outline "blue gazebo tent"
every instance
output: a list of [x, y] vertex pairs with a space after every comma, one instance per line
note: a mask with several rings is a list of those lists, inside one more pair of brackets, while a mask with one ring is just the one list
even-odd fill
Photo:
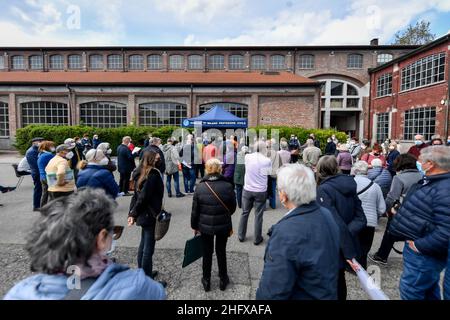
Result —
[[223, 109], [223, 108], [219, 106], [215, 106], [208, 111], [197, 117], [184, 119], [182, 122], [182, 127], [188, 128], [189, 127], [191, 128], [197, 125], [201, 124], [203, 128], [216, 128], [220, 129], [233, 128], [248, 128], [248, 120], [246, 119], [240, 118]]

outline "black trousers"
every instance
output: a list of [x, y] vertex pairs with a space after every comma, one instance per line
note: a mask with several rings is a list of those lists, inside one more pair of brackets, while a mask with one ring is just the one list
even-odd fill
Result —
[[341, 269], [340, 268], [338, 275], [338, 288], [337, 293], [339, 302], [340, 301], [345, 301], [347, 297], [347, 289], [345, 275], [345, 268]]
[[129, 192], [129, 183], [131, 175], [131, 172], [127, 172], [123, 173], [120, 173], [120, 179], [119, 186], [120, 192], [127, 193]]
[[370, 251], [373, 242], [375, 230], [375, 227], [370, 227], [366, 226], [365, 228], [360, 231], [359, 236], [358, 234], [361, 250], [361, 257], [359, 262], [364, 269], [367, 269], [367, 256]]
[[41, 180], [42, 190], [41, 203], [41, 207], [45, 206], [48, 202], [49, 197], [48, 186], [47, 181], [45, 180]]
[[207, 279], [211, 279], [212, 258], [214, 250], [214, 237], [216, 238], [215, 249], [218, 263], [219, 275], [220, 278], [223, 279], [227, 277], [226, 247], [228, 235], [213, 235], [201, 234], [202, 241], [203, 247], [203, 278]]
[[396, 241], [388, 231], [392, 220], [392, 216], [389, 216], [385, 231], [382, 240], [381, 244], [376, 254], [381, 258], [385, 260], [387, 260], [392, 249]]
[[197, 164], [193, 165], [195, 166], [195, 174], [196, 178], [199, 178], [199, 172], [200, 174], [200, 178], [203, 178], [205, 174], [205, 169], [204, 164]]

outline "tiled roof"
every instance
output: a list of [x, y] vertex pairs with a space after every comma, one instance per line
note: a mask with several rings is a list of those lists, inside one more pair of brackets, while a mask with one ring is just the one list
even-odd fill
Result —
[[102, 72], [58, 71], [42, 72], [11, 71], [7, 72], [0, 72], [0, 84], [38, 84], [42, 85], [49, 84], [103, 84], [114, 85], [114, 84], [156, 85], [248, 85], [319, 85], [317, 81], [287, 72], [266, 73], [254, 72], [149, 72], [118, 72], [114, 71]]

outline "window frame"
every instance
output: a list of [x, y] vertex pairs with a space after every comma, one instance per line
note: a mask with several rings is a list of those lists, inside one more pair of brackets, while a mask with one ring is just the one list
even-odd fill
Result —
[[[147, 55], [147, 70], [161, 70], [163, 69], [163, 65], [162, 56], [161, 54], [151, 54]], [[156, 59], [156, 56], [158, 61], [154, 61], [151, 59]]]
[[[49, 69], [52, 70], [64, 70], [64, 56], [60, 54], [53, 54], [49, 56]], [[57, 61], [57, 67], [55, 67], [55, 61], [52, 60], [55, 58], [57, 57], [61, 60]]]
[[[347, 69], [363, 69], [364, 63], [364, 55], [359, 53], [349, 53], [347, 56]], [[358, 60], [354, 60], [356, 59], [357, 56], [358, 58]]]
[[127, 125], [127, 105], [122, 103], [111, 101], [93, 101], [80, 104], [80, 121], [85, 125], [100, 128], [115, 128], [125, 126]]
[[436, 84], [445, 81], [445, 59], [447, 59], [445, 52], [441, 52], [428, 55], [417, 60], [402, 68], [400, 72], [401, 77], [400, 84], [400, 92], [405, 92], [411, 90]]
[[[9, 138], [10, 136], [9, 117], [9, 107], [8, 103], [0, 101], [0, 138]], [[3, 116], [3, 121], [2, 119]]]
[[[43, 70], [44, 66], [44, 60], [42, 55], [31, 55], [28, 57], [29, 69], [32, 70]], [[37, 61], [37, 66], [36, 64]]]
[[[241, 54], [230, 54], [228, 58], [229, 61], [228, 62], [229, 70], [243, 70], [245, 69], [244, 56]], [[240, 61], [234, 60], [238, 58], [238, 59]]]
[[[403, 126], [403, 139], [407, 141], [413, 141], [415, 135], [420, 134], [424, 136], [425, 140], [430, 140], [432, 135], [436, 134], [437, 108], [433, 106], [429, 107], [421, 107], [408, 110], [404, 111], [403, 116], [404, 123]], [[427, 119], [426, 115], [430, 115]]]
[[[312, 54], [301, 54], [299, 58], [299, 69], [306, 70], [314, 69], [315, 67], [315, 56]], [[308, 61], [302, 60], [305, 58], [310, 58], [310, 60]]]
[[213, 54], [208, 57], [208, 69], [211, 70], [224, 70], [225, 68], [225, 56], [222, 54]]
[[[173, 102], [167, 101], [161, 101], [159, 102], [148, 102], [139, 104], [138, 108], [139, 126], [146, 126], [159, 127], [166, 126], [181, 126], [183, 119], [187, 119], [187, 105], [182, 103]], [[167, 119], [163, 121], [158, 121], [161, 119]], [[152, 112], [155, 113], [153, 116]]]
[[[270, 69], [278, 71], [279, 70], [286, 70], [286, 59], [285, 55], [279, 54], [274, 54], [270, 56]], [[277, 58], [281, 58], [281, 60], [280, 61], [276, 61]], [[279, 62], [282, 61], [282, 63]]]
[[107, 55], [107, 69], [110, 70], [123, 70], [124, 66], [123, 55], [121, 54], [111, 54]]
[[387, 138], [390, 138], [390, 114], [389, 112], [386, 112], [382, 113], [377, 113], [376, 135], [376, 141], [380, 143], [384, 142]]
[[32, 101], [28, 102], [22, 103], [20, 105], [21, 119], [22, 127], [32, 124], [43, 124], [55, 126], [62, 125], [69, 125], [69, 109], [67, 104], [65, 103], [50, 101]]
[[377, 78], [376, 93], [376, 97], [378, 98], [392, 95], [392, 76], [393, 76], [391, 72], [389, 72], [381, 75]]
[[[250, 69], [253, 70], [259, 70], [257, 71], [266, 70], [267, 68], [267, 58], [265, 55], [259, 54], [252, 54], [250, 58]], [[262, 61], [258, 61], [258, 63], [262, 62], [262, 68], [255, 67], [255, 58], [262, 58]]]
[[[191, 70], [203, 70], [204, 68], [204, 56], [199, 54], [190, 54], [188, 57], [188, 69]], [[199, 60], [197, 61], [195, 61], [194, 58], [197, 59]]]
[[[24, 70], [26, 69], [26, 65], [25, 58], [23, 55], [15, 55], [11, 56], [11, 70]], [[19, 68], [16, 67], [16, 63], [18, 62], [14, 60], [18, 59], [20, 58], [21, 62], [21, 67]]]
[[[132, 54], [128, 56], [128, 69], [131, 70], [136, 71], [140, 71], [144, 70], [144, 56], [141, 54]], [[133, 61], [133, 58], [139, 58], [137, 59], [141, 61]]]
[[172, 70], [184, 70], [185, 68], [185, 59], [184, 55], [180, 54], [171, 54], [169, 57], [169, 69]]
[[[377, 56], [377, 65], [383, 65], [381, 64], [387, 63], [393, 60], [393, 54], [389, 53], [379, 53]], [[390, 56], [390, 58], [388, 59], [386, 59], [386, 56]], [[383, 61], [380, 61], [381, 60]]]
[[[69, 54], [67, 58], [68, 68], [70, 70], [81, 70], [83, 67], [83, 60], [82, 55], [78, 54]], [[75, 57], [80, 60], [77, 61], [72, 61], [73, 58], [75, 58]], [[79, 67], [74, 67], [74, 63], [79, 64]]]
[[[89, 56], [89, 69], [92, 70], [103, 70], [105, 69], [104, 60], [104, 56], [100, 54], [92, 54], [90, 55]], [[93, 58], [102, 58], [95, 61], [93, 61]], [[95, 66], [94, 64], [95, 62]]]

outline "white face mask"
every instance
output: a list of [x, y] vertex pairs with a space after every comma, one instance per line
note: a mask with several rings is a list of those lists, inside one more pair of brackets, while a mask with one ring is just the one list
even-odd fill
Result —
[[110, 150], [109, 148], [106, 152], [106, 154], [110, 155], [112, 152], [111, 148]]
[[115, 249], [116, 244], [116, 240], [113, 239], [112, 241], [110, 251], [109, 249], [106, 253], [106, 254], [109, 258], [111, 256]]
[[51, 149], [50, 147], [50, 152], [52, 152], [52, 153], [56, 151], [56, 148], [52, 147]]
[[101, 159], [99, 163], [99, 164], [103, 166], [108, 165], [109, 161], [109, 159], [105, 157], [106, 158]]
[[74, 155], [72, 151], [68, 153], [67, 153], [65, 157], [66, 159], [70, 160]]

